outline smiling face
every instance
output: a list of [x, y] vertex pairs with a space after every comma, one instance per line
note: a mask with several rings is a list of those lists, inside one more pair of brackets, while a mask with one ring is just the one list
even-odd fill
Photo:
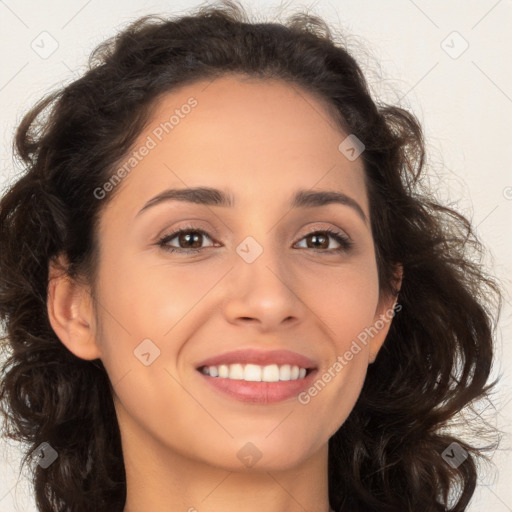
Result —
[[[378, 276], [370, 224], [370, 215], [361, 157], [351, 161], [337, 148], [347, 135], [337, 129], [324, 104], [304, 91], [283, 82], [250, 80], [229, 76], [211, 82], [199, 82], [164, 96], [136, 144], [131, 168], [102, 214], [99, 232], [99, 265], [96, 286], [98, 320], [102, 326], [88, 344], [67, 345], [78, 357], [100, 357], [112, 383], [127, 465], [133, 464], [142, 453], [173, 455], [235, 471], [244, 471], [243, 456], [250, 452], [262, 457], [253, 468], [262, 470], [290, 468], [321, 452], [325, 458], [327, 442], [351, 412], [363, 385], [368, 364], [373, 360], [389, 329], [389, 321], [363, 344], [360, 336], [394, 305], [392, 300], [379, 301]], [[255, 383], [232, 386], [230, 391], [244, 393], [245, 399], [224, 392], [210, 382], [222, 378], [204, 375], [200, 367], [214, 357], [244, 348], [264, 356], [268, 351], [287, 350], [310, 361], [296, 364], [309, 367], [304, 382], [276, 384]], [[264, 388], [275, 400], [264, 403], [254, 390]], [[271, 367], [272, 356], [252, 360], [245, 361]], [[220, 368], [224, 355], [212, 365]], [[286, 364], [287, 354], [275, 363]], [[249, 367], [258, 375], [260, 365]]]

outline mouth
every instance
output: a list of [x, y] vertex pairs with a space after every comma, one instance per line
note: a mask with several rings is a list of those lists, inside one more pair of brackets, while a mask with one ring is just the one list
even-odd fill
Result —
[[247, 403], [268, 404], [292, 398], [311, 385], [318, 368], [314, 361], [294, 352], [282, 350], [278, 351], [265, 352], [254, 350], [241, 350], [220, 355], [202, 362], [196, 366], [196, 370], [205, 382], [223, 395], [236, 400]]
[[211, 377], [220, 379], [241, 380], [248, 382], [267, 382], [294, 381], [304, 378], [312, 372], [315, 368], [305, 368], [297, 365], [283, 364], [284, 365], [272, 364], [263, 366], [255, 364], [246, 364], [234, 363], [236, 364], [205, 365], [196, 369], [203, 374]]

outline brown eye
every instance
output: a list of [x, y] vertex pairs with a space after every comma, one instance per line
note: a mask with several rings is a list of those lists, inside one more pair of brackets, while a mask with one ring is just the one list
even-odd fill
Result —
[[[306, 248], [316, 249], [320, 251], [324, 251], [328, 253], [334, 253], [348, 251], [353, 245], [352, 240], [347, 236], [337, 231], [329, 229], [325, 229], [323, 230], [319, 230], [312, 232], [305, 236], [304, 236], [302, 240], [306, 240]], [[333, 247], [329, 248], [330, 239], [333, 239], [338, 245], [338, 247]]]
[[326, 235], [321, 233], [314, 233], [307, 236], [306, 239], [310, 240], [311, 244], [310, 245], [308, 240], [308, 247], [319, 249], [328, 249], [329, 243], [329, 236]]
[[201, 247], [202, 243], [201, 245], [203, 235], [198, 232], [181, 232], [177, 237], [180, 246], [185, 245], [191, 244], [193, 248]]
[[[177, 230], [163, 237], [158, 241], [158, 245], [168, 252], [186, 253], [198, 253], [205, 249], [215, 245], [203, 246], [205, 239], [213, 240], [208, 233], [199, 228], [189, 227], [185, 227]], [[302, 238], [300, 242], [306, 241], [306, 249], [313, 249], [322, 253], [333, 254], [347, 251], [352, 247], [353, 243], [349, 237], [337, 231], [329, 229], [325, 229], [312, 232]], [[338, 247], [329, 247], [333, 239]]]
[[[191, 228], [182, 228], [166, 235], [158, 241], [158, 245], [165, 250], [172, 252], [200, 252], [203, 248], [204, 237], [205, 238], [212, 240], [210, 236], [203, 229]], [[172, 240], [177, 240], [177, 244], [171, 244]]]

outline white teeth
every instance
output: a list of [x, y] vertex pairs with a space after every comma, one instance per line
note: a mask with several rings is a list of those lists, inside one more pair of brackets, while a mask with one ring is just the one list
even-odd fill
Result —
[[230, 379], [239, 380], [243, 380], [244, 376], [244, 370], [241, 364], [233, 364], [229, 366], [229, 377]]
[[267, 382], [275, 382], [279, 381], [280, 374], [279, 373], [279, 369], [278, 365], [274, 364], [273, 365], [269, 365], [264, 367], [263, 369], [262, 376], [262, 381]]
[[273, 382], [295, 380], [305, 378], [307, 370], [294, 365], [285, 364], [280, 366], [276, 364], [264, 366], [249, 364], [244, 365], [237, 363], [235, 364], [203, 367], [201, 371], [205, 374], [214, 377], [223, 378], [227, 378], [235, 380], [243, 380], [253, 382]]
[[279, 369], [279, 380], [283, 380], [285, 381], [290, 380], [291, 376], [291, 366], [287, 364], [286, 365], [282, 365]]
[[261, 381], [262, 379], [262, 369], [260, 366], [252, 364], [248, 364], [245, 366], [244, 373], [244, 380], [249, 381]]

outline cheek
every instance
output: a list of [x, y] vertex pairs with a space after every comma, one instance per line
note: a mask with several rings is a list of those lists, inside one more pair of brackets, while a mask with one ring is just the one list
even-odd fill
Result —
[[112, 265], [105, 259], [101, 272], [101, 296], [107, 305], [113, 317], [135, 336], [140, 336], [161, 338], [192, 310], [219, 279], [219, 273], [209, 267], [203, 266], [204, 271], [198, 271], [199, 267], [191, 268], [174, 264], [172, 267], [164, 262], [159, 264], [149, 263], [143, 258], [120, 258]]
[[354, 339], [365, 329], [372, 325], [378, 304], [379, 295], [378, 276], [375, 261], [370, 258], [366, 258], [356, 264], [333, 271], [317, 272], [315, 276], [315, 285], [311, 292], [311, 303], [315, 312], [321, 319], [329, 337], [335, 341], [338, 353], [344, 352]]
[[190, 327], [197, 324], [197, 314], [204, 318], [207, 301], [203, 300], [216, 284], [225, 271], [206, 265], [198, 266], [194, 269], [174, 264], [171, 268], [167, 263], [149, 264], [142, 258], [119, 255], [119, 257], [105, 257], [99, 269], [98, 306], [101, 328], [98, 332], [98, 341], [101, 346], [104, 361], [113, 381], [131, 369], [140, 365], [134, 353], [138, 351], [142, 342], [149, 339], [157, 348], [145, 342], [150, 351], [163, 356], [157, 363], [173, 364], [181, 348], [181, 343], [171, 343], [173, 339], [185, 341], [190, 334]]

